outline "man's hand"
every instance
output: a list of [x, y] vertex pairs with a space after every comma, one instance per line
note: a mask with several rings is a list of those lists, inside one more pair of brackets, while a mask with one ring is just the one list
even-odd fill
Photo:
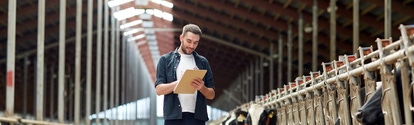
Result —
[[204, 81], [202, 79], [198, 78], [194, 79], [191, 83], [191, 85], [197, 89], [198, 90], [203, 89], [201, 88], [206, 87], [204, 85]]

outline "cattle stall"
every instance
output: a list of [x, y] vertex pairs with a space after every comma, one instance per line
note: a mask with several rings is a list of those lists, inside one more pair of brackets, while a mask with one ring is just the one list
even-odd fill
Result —
[[[400, 25], [399, 29], [401, 33], [401, 37], [393, 42], [393, 38], [375, 39], [377, 48], [375, 51], [373, 46], [365, 47], [359, 47], [358, 52], [353, 55], [345, 55], [339, 56], [338, 60], [334, 60], [330, 62], [322, 63], [323, 71], [311, 72], [307, 75], [297, 77], [294, 82], [290, 82], [283, 87], [275, 89], [264, 95], [256, 96], [255, 100], [237, 107], [228, 114], [231, 114], [221, 119], [225, 123], [226, 117], [230, 117], [234, 111], [242, 109], [247, 111], [246, 107], [254, 104], [263, 106], [264, 110], [275, 109], [276, 125], [338, 125], [382, 124], [389, 125], [399, 125], [401, 124], [412, 125], [414, 108], [412, 104], [413, 98], [413, 84], [414, 50], [414, 25]], [[257, 115], [264, 115], [262, 114], [248, 114], [248, 116]], [[254, 110], [254, 106], [247, 110]], [[371, 105], [376, 102], [380, 105]], [[376, 110], [380, 115], [374, 114]], [[238, 116], [232, 116], [237, 119]], [[259, 123], [250, 123], [256, 125]], [[259, 120], [267, 120], [262, 118]], [[369, 112], [362, 112], [365, 110]]]

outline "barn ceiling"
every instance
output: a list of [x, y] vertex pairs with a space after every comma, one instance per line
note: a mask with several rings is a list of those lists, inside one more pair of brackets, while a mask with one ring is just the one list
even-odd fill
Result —
[[[174, 31], [156, 31], [158, 48], [161, 55], [173, 50], [179, 46], [180, 28], [189, 23], [193, 23], [199, 25], [203, 32], [203, 37], [196, 51], [208, 59], [213, 71], [216, 88], [216, 99], [208, 102], [213, 106], [224, 110], [231, 110], [235, 106], [225, 104], [236, 100], [221, 97], [236, 96], [241, 93], [232, 92], [232, 84], [253, 64], [264, 57], [264, 63], [269, 63], [271, 50], [276, 54], [272, 69], [268, 66], [263, 66], [264, 86], [263, 93], [257, 94], [265, 94], [271, 90], [270, 85], [278, 86], [278, 59], [282, 57], [282, 84], [288, 83], [288, 76], [295, 78], [299, 75], [298, 68], [303, 67], [303, 74], [308, 75], [312, 68], [312, 33], [304, 33], [303, 65], [299, 66], [298, 26], [300, 17], [303, 17], [304, 27], [311, 27], [313, 0], [164, 0], [174, 4], [172, 9], [150, 1], [146, 6], [136, 5], [132, 2], [121, 5], [119, 9], [131, 7], [138, 9], [155, 9], [172, 14], [173, 22], [167, 21], [155, 16], [150, 19], [154, 22], [153, 27], [163, 29], [179, 29]], [[16, 84], [22, 82], [23, 62], [24, 54], [31, 54], [27, 57], [34, 62], [37, 43], [37, 20], [38, 0], [27, 1], [19, 0], [17, 4], [16, 27]], [[361, 0], [359, 6], [359, 46], [366, 46], [375, 45], [375, 38], [384, 38], [384, 1], [378, 0]], [[336, 3], [337, 7], [336, 16], [336, 51], [334, 55], [353, 54], [353, 23], [353, 0], [338, 0]], [[57, 43], [59, 36], [59, 0], [54, 0], [46, 1], [45, 38], [45, 46], [50, 46], [45, 52], [47, 65], [58, 67], [54, 64], [58, 59], [58, 50]], [[329, 0], [318, 0], [318, 32], [317, 36], [318, 54], [317, 58], [318, 70], [322, 70], [319, 64], [330, 61], [330, 13], [328, 12]], [[398, 28], [399, 24], [414, 24], [414, 0], [392, 0], [392, 22], [391, 35], [395, 41], [400, 35]], [[75, 49], [76, 1], [67, 1], [66, 17], [67, 61], [66, 66], [68, 74], [74, 73], [74, 69], [70, 69], [74, 62]], [[7, 36], [8, 0], [0, 0], [0, 39], [0, 66], [3, 70], [0, 74], [0, 92], [5, 92], [5, 71], [6, 67], [5, 60], [7, 56]], [[155, 74], [154, 62], [149, 53], [149, 45], [139, 46], [142, 55], [153, 78]], [[289, 24], [292, 30], [292, 74], [287, 74], [288, 60], [288, 34]], [[83, 0], [82, 17], [82, 34], [86, 34], [87, 1]], [[94, 0], [93, 19], [95, 23], [97, 19], [97, 2]], [[278, 54], [279, 50], [278, 40], [283, 40], [283, 55]], [[139, 17], [132, 17], [119, 22], [124, 23], [139, 19]], [[86, 55], [82, 53], [82, 65], [86, 63]], [[248, 102], [253, 98], [247, 99], [238, 99], [242, 102]], [[0, 109], [5, 106], [4, 101], [0, 101]], [[273, 77], [269, 75], [270, 70], [274, 71]], [[86, 42], [81, 47], [86, 51]], [[93, 29], [96, 30], [97, 24], [93, 23]], [[269, 78], [273, 78], [273, 83], [269, 83]], [[5, 96], [0, 96], [0, 100], [5, 100]], [[87, 37], [82, 37], [82, 41], [86, 41]], [[28, 79], [34, 79], [30, 74]], [[224, 90], [232, 93], [226, 94]], [[83, 80], [87, 75], [82, 75]], [[96, 41], [94, 35], [94, 46]], [[16, 96], [22, 95], [18, 92]]]

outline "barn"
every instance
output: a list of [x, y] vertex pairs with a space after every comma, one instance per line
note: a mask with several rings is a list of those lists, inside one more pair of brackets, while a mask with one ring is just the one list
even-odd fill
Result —
[[[169, 120], [182, 119], [187, 115], [191, 119], [201, 120], [205, 124], [287, 124], [292, 125], [307, 124], [311, 125], [330, 124], [413, 124], [413, 107], [412, 68], [414, 64], [414, 0], [408, 0], [0, 0], [0, 124], [96, 124], [124, 124], [157, 125], [168, 124]], [[186, 90], [195, 90], [188, 93], [175, 92], [177, 84], [188, 84]], [[200, 79], [193, 73], [183, 73], [187, 70], [205, 71]], [[181, 82], [183, 77], [192, 82]]]

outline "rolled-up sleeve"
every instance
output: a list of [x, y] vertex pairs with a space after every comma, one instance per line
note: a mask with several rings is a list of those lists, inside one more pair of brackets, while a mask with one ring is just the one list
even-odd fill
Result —
[[160, 84], [166, 83], [166, 71], [165, 62], [165, 58], [163, 55], [159, 60], [158, 65], [157, 63], [156, 78], [155, 83], [155, 87]]

